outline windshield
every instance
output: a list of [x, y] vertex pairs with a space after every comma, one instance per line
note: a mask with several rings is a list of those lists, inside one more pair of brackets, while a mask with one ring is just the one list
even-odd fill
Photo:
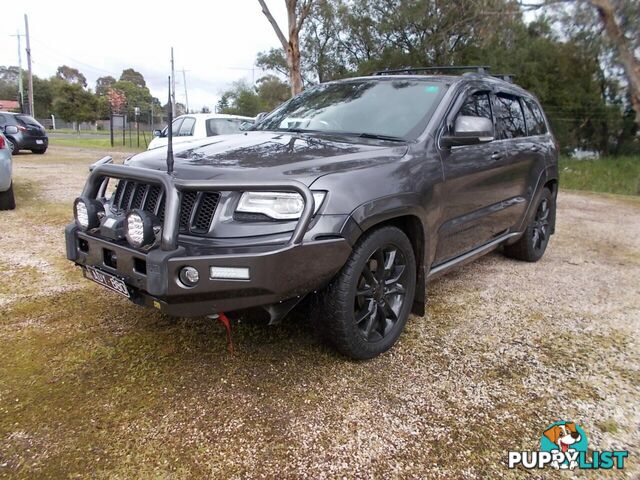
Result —
[[284, 131], [315, 131], [367, 136], [380, 136], [408, 140], [416, 138], [423, 130], [446, 89], [443, 83], [418, 79], [401, 79], [359, 80], [322, 84], [307, 90], [284, 104], [261, 121], [254, 129], [259, 130]]
[[217, 119], [208, 119], [206, 122], [206, 126], [207, 136], [211, 136], [240, 133], [242, 124], [247, 121], [243, 119], [239, 119], [219, 118]]

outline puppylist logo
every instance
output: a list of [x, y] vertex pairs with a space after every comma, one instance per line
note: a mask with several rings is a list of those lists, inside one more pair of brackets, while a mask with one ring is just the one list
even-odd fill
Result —
[[526, 469], [542, 469], [548, 466], [557, 469], [565, 469], [574, 470], [575, 468], [592, 470], [601, 469], [607, 470], [615, 468], [623, 470], [625, 461], [628, 456], [628, 451], [594, 451], [589, 455], [587, 450], [588, 444], [587, 437], [583, 429], [574, 422], [559, 421], [550, 425], [545, 429], [541, 438], [539, 451], [509, 451], [508, 456], [508, 467], [513, 470], [519, 465]]

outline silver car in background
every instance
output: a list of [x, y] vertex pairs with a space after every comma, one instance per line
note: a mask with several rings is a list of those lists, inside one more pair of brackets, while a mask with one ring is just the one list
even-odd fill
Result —
[[10, 145], [5, 136], [0, 131], [0, 210], [11, 210], [15, 208], [15, 201], [13, 192], [12, 177], [12, 155]]

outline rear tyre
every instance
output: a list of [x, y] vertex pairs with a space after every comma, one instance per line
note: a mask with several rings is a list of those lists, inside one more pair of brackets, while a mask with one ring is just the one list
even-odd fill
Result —
[[549, 241], [551, 233], [551, 222], [555, 215], [555, 211], [556, 207], [552, 192], [548, 188], [544, 188], [542, 195], [536, 207], [535, 215], [522, 236], [517, 242], [511, 245], [506, 245], [504, 249], [505, 255], [511, 258], [531, 262], [536, 262], [543, 256]]
[[0, 210], [11, 210], [15, 209], [15, 200], [13, 190], [13, 185], [11, 184], [8, 190], [4, 192], [0, 192]]
[[410, 312], [416, 287], [416, 263], [411, 243], [405, 234], [397, 227], [387, 226], [367, 233], [355, 246], [346, 264], [333, 280], [324, 293], [321, 320], [325, 337], [340, 353], [355, 359], [370, 359], [384, 352], [393, 346], [401, 334]]
[[18, 144], [11, 139], [9, 138], [7, 138], [7, 142], [13, 156], [19, 152]]
[[35, 154], [44, 154], [46, 152], [47, 148], [42, 148], [44, 149], [32, 149], [31, 152]]

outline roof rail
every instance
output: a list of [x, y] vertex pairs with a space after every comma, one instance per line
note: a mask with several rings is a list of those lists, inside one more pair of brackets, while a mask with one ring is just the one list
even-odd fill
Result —
[[502, 80], [510, 83], [514, 83], [514, 78], [517, 76], [514, 74], [491, 74], [492, 77], [498, 78]]
[[387, 69], [374, 72], [373, 75], [403, 74], [415, 74], [421, 72], [435, 71], [436, 72], [440, 71], [444, 72], [449, 71], [470, 70], [482, 74], [486, 74], [490, 68], [489, 66], [435, 66], [433, 67], [424, 67], [414, 68], [410, 67], [398, 69]]

